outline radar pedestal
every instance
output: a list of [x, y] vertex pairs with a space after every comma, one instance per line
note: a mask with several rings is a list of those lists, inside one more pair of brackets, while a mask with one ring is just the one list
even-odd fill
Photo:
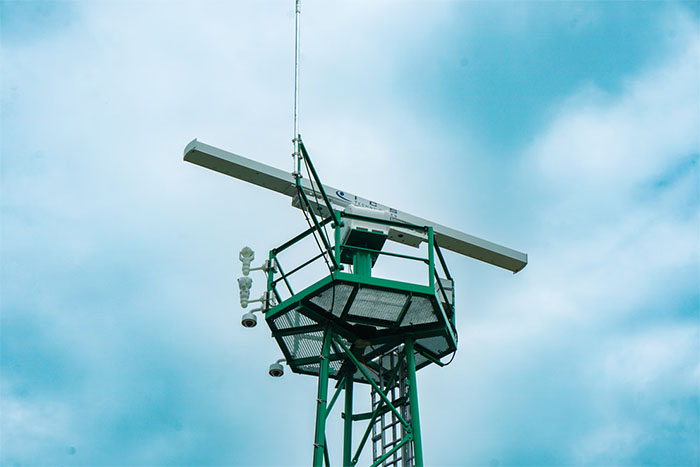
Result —
[[[318, 376], [316, 431], [314, 442], [314, 465], [322, 465], [328, 453], [325, 435], [325, 420], [341, 390], [346, 391], [345, 413], [344, 465], [355, 465], [370, 434], [375, 465], [422, 465], [422, 454], [416, 380], [416, 371], [432, 363], [443, 365], [440, 359], [455, 352], [457, 347], [452, 294], [452, 281], [430, 227], [393, 222], [384, 216], [367, 216], [349, 211], [335, 213], [338, 221], [333, 223], [335, 243], [330, 250], [336, 267], [326, 276], [296, 293], [292, 291], [278, 255], [307, 236], [322, 230], [313, 228], [270, 253], [270, 262], [278, 265], [277, 272], [268, 271], [268, 295], [277, 297], [279, 303], [266, 311], [265, 318], [291, 370], [297, 373]], [[423, 284], [372, 277], [372, 268], [382, 254], [393, 256], [405, 261], [420, 261], [426, 265], [427, 276]], [[427, 237], [428, 253], [426, 258], [383, 251], [389, 226]], [[373, 400], [371, 413], [352, 413], [352, 395], [354, 383], [371, 385]], [[353, 422], [369, 420], [365, 434], [353, 454], [351, 434]], [[337, 380], [335, 397], [328, 401], [329, 379]], [[289, 288], [289, 298], [282, 300], [279, 285]], [[445, 279], [436, 274], [435, 260], [437, 255]]]

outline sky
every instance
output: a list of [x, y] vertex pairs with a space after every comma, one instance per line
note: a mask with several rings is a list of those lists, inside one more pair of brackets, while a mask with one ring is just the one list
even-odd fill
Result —
[[[436, 466], [519, 466], [700, 465], [700, 14], [697, 2], [600, 2], [302, 1], [300, 131], [324, 182], [529, 254], [529, 265], [516, 275], [455, 254], [446, 254], [455, 281], [459, 350], [449, 367], [425, 367], [418, 376], [425, 463]], [[182, 161], [183, 149], [193, 138], [291, 172], [294, 35], [293, 1], [94, 1], [0, 1], [0, 324], [0, 464], [5, 465], [159, 466], [164, 465], [309, 465], [312, 453], [316, 379], [287, 372], [281, 380], [268, 377], [267, 366], [281, 355], [263, 322], [254, 329], [241, 328], [236, 279], [240, 274], [239, 249], [250, 245], [259, 258], [306, 227], [303, 216], [282, 196]], [[339, 423], [329, 427], [330, 449], [339, 451]], [[370, 394], [364, 388], [355, 390], [357, 403]], [[259, 276], [252, 293], [262, 293]]]

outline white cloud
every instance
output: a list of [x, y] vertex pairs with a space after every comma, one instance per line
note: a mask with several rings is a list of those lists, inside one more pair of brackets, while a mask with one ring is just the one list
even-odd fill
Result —
[[[43, 426], [70, 432], [106, 424], [100, 435], [115, 436], [113, 425], [144, 422], [131, 406], [136, 400], [145, 406], [180, 387], [185, 394], [171, 404], [184, 429], [169, 446], [157, 430], [130, 459], [142, 464], [180, 453], [189, 426], [210, 429], [243, 451], [291, 429], [294, 436], [277, 438], [271, 462], [305, 458], [311, 433], [313, 380], [289, 375], [282, 386], [265, 378], [265, 366], [279, 354], [262, 325], [251, 332], [240, 329], [235, 287], [237, 249], [249, 242], [260, 254], [304, 226], [299, 213], [287, 208], [289, 201], [181, 162], [182, 147], [193, 137], [285, 169], [290, 160], [292, 33], [291, 4], [177, 3], [178, 9], [144, 1], [135, 10], [112, 3], [85, 3], [84, 22], [75, 31], [34, 48], [3, 49], [3, 91], [17, 124], [10, 154], [3, 154], [3, 207], [3, 263], [14, 279], [3, 287], [3, 299], [57, 335], [51, 342], [78, 367], [93, 369], [68, 407], [2, 398], [15, 434], [48, 438]], [[522, 157], [523, 197], [539, 195], [531, 222], [513, 227], [511, 235], [528, 239], [531, 264], [515, 278], [455, 262], [462, 348], [453, 365], [444, 370], [428, 370], [420, 383], [428, 457], [439, 463], [465, 459], [486, 463], [528, 443], [543, 450], [555, 443], [583, 443], [580, 462], [603, 462], [617, 446], [632, 454], [646, 433], [643, 420], [621, 411], [615, 420], [599, 415], [590, 396], [616, 407], [630, 388], [649, 388], [660, 396], [642, 408], [648, 413], [666, 393], [658, 382], [681, 383], [684, 394], [698, 381], [697, 334], [689, 323], [662, 329], [639, 310], [649, 305], [660, 321], [685, 310], [672, 300], [692, 289], [697, 280], [698, 242], [697, 182], [691, 169], [664, 189], [648, 190], [670, 168], [698, 150], [698, 35], [693, 21], [690, 33], [684, 28], [674, 58], [629, 80], [619, 97], [588, 89], [570, 97]], [[385, 96], [395, 70], [388, 59], [418, 40], [452, 10], [438, 3], [406, 14], [399, 2], [375, 6], [308, 7], [303, 24], [325, 24], [324, 40], [305, 35], [303, 131], [327, 181], [425, 216], [438, 209], [438, 220], [470, 217], [463, 206], [426, 190], [424, 182], [444, 175], [451, 195], [461, 189], [463, 174], [436, 166], [434, 154], [471, 152], [457, 136], [412, 113], [403, 100]], [[356, 93], [340, 89], [332, 77], [348, 74], [372, 99], [350, 107]], [[35, 445], [14, 445], [12, 453], [23, 459]], [[559, 435], [556, 430], [571, 420], [581, 426]], [[639, 317], [641, 332], [627, 329]], [[609, 387], [584, 378], [598, 375]], [[208, 436], [188, 438], [195, 446]], [[32, 435], [30, 425], [45, 417]], [[106, 386], [114, 392], [100, 399]]]
[[[48, 458], [66, 458], [75, 451], [69, 440], [75, 440], [75, 435], [67, 430], [71, 416], [71, 408], [62, 401], [49, 400], [29, 401], [25, 399], [12, 397], [3, 394], [1, 399], [2, 411], [0, 426], [2, 433], [3, 455], [3, 463], [41, 463], [41, 459]], [[4, 380], [3, 386], [9, 385], [10, 381]]]
[[695, 27], [686, 37], [681, 49], [666, 63], [640, 76], [628, 80], [620, 97], [603, 95], [595, 89], [586, 90], [571, 97], [563, 106], [559, 114], [544, 133], [539, 136], [531, 149], [532, 158], [545, 180], [555, 185], [556, 189], [586, 186], [603, 193], [586, 193], [595, 197], [623, 194], [634, 185], [659, 175], [675, 162], [697, 152], [700, 123], [700, 76], [697, 63], [700, 59], [700, 34]]
[[600, 429], [580, 441], [580, 445], [574, 449], [574, 454], [577, 464], [586, 465], [595, 465], [613, 463], [627, 464], [628, 457], [635, 454], [641, 434], [639, 427], [634, 423], [625, 423], [618, 421]]
[[[618, 96], [587, 88], [569, 97], [523, 155], [519, 165], [524, 187], [538, 194], [528, 204], [533, 215], [521, 232], [529, 241], [530, 265], [510, 283], [491, 276], [477, 293], [467, 284], [457, 284], [457, 299], [470, 318], [458, 318], [462, 348], [450, 371], [465, 375], [454, 379], [441, 373], [431, 387], [463, 387], [465, 406], [452, 407], [442, 415], [455, 419], [456, 434], [432, 442], [444, 449], [455, 443], [465, 442], [463, 463], [482, 464], [492, 459], [506, 464], [534, 458], [544, 463], [626, 464], [650, 461], [674, 462], [668, 451], [682, 452], [677, 459], [697, 458], [700, 448], [697, 442], [698, 418], [692, 398], [697, 399], [699, 351], [697, 285], [700, 278], [700, 210], [698, 204], [698, 162], [700, 126], [700, 34], [681, 17], [679, 27], [684, 33], [664, 61], [629, 79]], [[666, 430], [679, 430], [676, 439], [658, 435]], [[445, 454], [444, 463], [455, 457]]]
[[570, 301], [536, 308], [541, 312], [577, 314], [599, 320], [601, 315], [635, 310], [669, 290], [688, 289], [694, 282], [700, 246], [697, 240], [700, 228], [698, 200], [697, 159], [700, 148], [700, 92], [699, 83], [700, 34], [696, 27], [687, 32], [686, 38], [665, 62], [629, 80], [620, 96], [609, 96], [587, 89], [567, 99], [558, 114], [525, 152], [520, 164], [528, 185], [539, 191], [532, 231], [527, 234], [536, 242], [531, 252], [531, 264], [524, 275], [525, 287], [516, 302], [525, 302], [533, 290], [547, 290], [537, 295], [567, 297]]
[[598, 368], [602, 370], [599, 381], [612, 385], [623, 384], [630, 392], [639, 391], [647, 392], [655, 386], [660, 385], [678, 394], [687, 393], [697, 389], [699, 363], [697, 358], [699, 330], [686, 326], [658, 326], [640, 333], [625, 336], [611, 343], [610, 348], [606, 350], [603, 364]]

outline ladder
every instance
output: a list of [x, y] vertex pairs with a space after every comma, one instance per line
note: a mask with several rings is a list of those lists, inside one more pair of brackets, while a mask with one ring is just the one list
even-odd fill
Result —
[[[379, 384], [387, 397], [398, 410], [406, 421], [411, 424], [408, 388], [407, 383], [407, 365], [404, 359], [399, 360], [399, 350], [395, 349], [379, 357]], [[377, 461], [387, 453], [407, 435], [405, 428], [391, 410], [383, 410], [381, 415], [377, 416], [372, 427], [372, 436], [373, 462]], [[408, 442], [381, 463], [382, 467], [414, 467], [413, 442]], [[382, 404], [382, 400], [376, 390], [372, 388], [371, 396], [373, 412]], [[397, 376], [391, 384], [387, 385], [386, 379], [394, 372], [399, 361], [401, 361]]]

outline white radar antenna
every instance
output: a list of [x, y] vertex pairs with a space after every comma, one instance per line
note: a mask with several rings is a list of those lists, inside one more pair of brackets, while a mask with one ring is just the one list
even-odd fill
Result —
[[[323, 186], [334, 209], [344, 210], [350, 206], [371, 210], [380, 215], [380, 211], [387, 212], [391, 220], [412, 224], [432, 226], [441, 247], [454, 252], [516, 273], [527, 265], [528, 258], [527, 254], [517, 251], [394, 208], [328, 185]], [[294, 175], [279, 169], [209, 145], [195, 139], [187, 145], [184, 151], [184, 160], [209, 169], [293, 198], [293, 205], [298, 208], [296, 181]], [[417, 247], [426, 240], [422, 235], [396, 228], [390, 228], [387, 240]], [[330, 215], [324, 204], [314, 202], [312, 184], [306, 179], [301, 179], [300, 183], [318, 214], [323, 217]]]

